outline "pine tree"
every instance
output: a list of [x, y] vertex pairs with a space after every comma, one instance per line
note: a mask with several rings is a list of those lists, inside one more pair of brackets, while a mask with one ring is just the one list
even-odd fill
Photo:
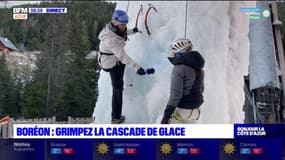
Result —
[[22, 103], [22, 108], [23, 116], [26, 118], [32, 118], [41, 117], [45, 117], [45, 111], [43, 105], [44, 107], [45, 91], [46, 85], [42, 82], [44, 81], [35, 81], [30, 84], [26, 86], [25, 92]]
[[[87, 54], [91, 52], [91, 50], [98, 49], [99, 42], [97, 38], [99, 32], [105, 25], [109, 21], [114, 8], [114, 4], [101, 1], [95, 2], [84, 1], [84, 2], [49, 3], [45, 2], [34, 6], [35, 7], [51, 7], [64, 6], [68, 8], [68, 14], [30, 14], [28, 21], [15, 21], [11, 20], [10, 10], [6, 10], [0, 14], [0, 29], [16, 44], [22, 45], [21, 49], [36, 50], [42, 51], [36, 62], [37, 69], [32, 74], [32, 79], [26, 76], [26, 81], [15, 90], [20, 90], [18, 98], [22, 107], [22, 113], [25, 118], [29, 118], [51, 116], [55, 116], [60, 120], [66, 120], [68, 116], [79, 117], [86, 117], [91, 116], [96, 102], [97, 94], [98, 66], [97, 62], [93, 60], [89, 60], [85, 58]], [[22, 7], [33, 7], [32, 5]]]
[[0, 117], [2, 117], [6, 115], [10, 115], [14, 117], [16, 117], [20, 115], [19, 96], [18, 88], [14, 79], [12, 78], [11, 73], [8, 69], [8, 68], [6, 64], [5, 55], [3, 54], [0, 58]]

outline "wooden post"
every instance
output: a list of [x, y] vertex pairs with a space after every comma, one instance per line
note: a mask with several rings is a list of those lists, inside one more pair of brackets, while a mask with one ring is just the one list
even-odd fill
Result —
[[53, 116], [52, 119], [52, 123], [55, 124], [56, 122], [56, 116]]
[[73, 122], [73, 118], [70, 116], [68, 116], [68, 119], [67, 124], [72, 124]]

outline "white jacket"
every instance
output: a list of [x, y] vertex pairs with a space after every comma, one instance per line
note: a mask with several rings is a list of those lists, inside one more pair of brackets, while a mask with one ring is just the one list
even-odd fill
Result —
[[[118, 61], [121, 61], [122, 63], [132, 67], [136, 72], [140, 67], [133, 59], [128, 56], [124, 48], [126, 44], [125, 39], [121, 37], [109, 29], [108, 24], [107, 24], [105, 28], [101, 31], [98, 37], [100, 41], [99, 48], [100, 52], [107, 53], [111, 53], [114, 55], [101, 55], [100, 61], [101, 63], [101, 67], [105, 69], [109, 69], [115, 66]], [[131, 30], [128, 30], [128, 35], [133, 34], [135, 33]]]

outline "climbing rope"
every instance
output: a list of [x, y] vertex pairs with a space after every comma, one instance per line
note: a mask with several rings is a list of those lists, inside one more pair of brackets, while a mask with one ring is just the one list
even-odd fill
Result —
[[126, 11], [127, 14], [128, 12], [128, 11], [130, 0], [128, 0]]
[[186, 4], [185, 13], [185, 29], [184, 38], [186, 38], [187, 28], [187, 19], [188, 11], [187, 13], [188, 9], [188, 0], [186, 0]]

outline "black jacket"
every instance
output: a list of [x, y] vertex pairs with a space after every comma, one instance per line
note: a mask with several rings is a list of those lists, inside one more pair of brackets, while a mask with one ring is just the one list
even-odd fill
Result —
[[204, 59], [199, 52], [195, 51], [191, 51], [189, 52], [176, 54], [176, 57], [172, 58], [169, 58], [170, 61], [174, 66], [172, 73], [171, 86], [170, 96], [169, 98], [168, 105], [177, 107], [182, 108], [189, 109], [198, 108], [203, 102], [204, 80], [204, 73], [203, 68], [205, 63]]

